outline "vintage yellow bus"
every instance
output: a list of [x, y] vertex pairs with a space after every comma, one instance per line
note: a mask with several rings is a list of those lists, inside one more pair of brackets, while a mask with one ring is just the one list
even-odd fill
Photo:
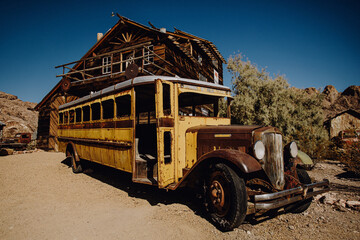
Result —
[[[202, 189], [206, 207], [211, 220], [222, 230], [229, 230], [238, 226], [244, 219], [246, 215], [284, 207], [294, 212], [305, 211], [310, 204], [312, 196], [328, 190], [328, 181], [312, 183], [305, 170], [295, 167], [298, 162], [296, 144], [292, 143], [283, 149], [281, 133], [275, 127], [252, 126], [230, 126], [230, 110], [231, 90], [226, 86], [195, 80], [162, 76], [143, 76], [125, 81], [60, 106], [58, 132], [59, 147], [71, 160], [73, 172], [77, 173], [82, 171], [81, 159], [84, 159], [131, 173], [133, 181], [173, 190], [183, 186], [197, 186]], [[320, 190], [313, 191], [314, 187], [324, 187]]]

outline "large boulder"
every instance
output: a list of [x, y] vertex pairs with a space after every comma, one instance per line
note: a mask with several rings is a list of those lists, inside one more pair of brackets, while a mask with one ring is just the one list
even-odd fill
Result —
[[339, 95], [339, 93], [334, 86], [330, 85], [327, 85], [324, 89], [322, 93], [325, 95], [325, 100], [326, 100], [332, 104], [335, 102]]
[[0, 92], [0, 121], [6, 124], [3, 129], [3, 137], [13, 137], [17, 133], [24, 132], [28, 132], [33, 134], [37, 131], [38, 117], [38, 112], [33, 109], [37, 103], [25, 102], [17, 98], [19, 97], [3, 92]]
[[353, 85], [345, 89], [343, 93], [340, 95], [347, 96], [351, 96], [359, 98], [360, 96], [360, 86], [355, 86]]

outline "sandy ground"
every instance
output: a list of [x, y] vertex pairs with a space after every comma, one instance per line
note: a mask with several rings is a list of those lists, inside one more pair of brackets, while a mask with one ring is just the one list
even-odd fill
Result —
[[[0, 239], [207, 239], [353, 239], [360, 239], [360, 212], [347, 209], [337, 210], [331, 206], [319, 203], [314, 201], [310, 208], [302, 214], [284, 214], [280, 212], [276, 217], [261, 219], [249, 219], [237, 229], [231, 232], [224, 233], [219, 231], [204, 217], [200, 204], [192, 193], [185, 190], [172, 192], [168, 192], [149, 186], [131, 183], [131, 175], [95, 164], [90, 164], [84, 174], [74, 174], [64, 160], [64, 153], [55, 153], [39, 152], [35, 153], [0, 157]], [[360, 179], [346, 175], [340, 166], [331, 164], [319, 164], [309, 175], [318, 180], [327, 177], [334, 183], [333, 188], [338, 197], [343, 199], [360, 200]]]

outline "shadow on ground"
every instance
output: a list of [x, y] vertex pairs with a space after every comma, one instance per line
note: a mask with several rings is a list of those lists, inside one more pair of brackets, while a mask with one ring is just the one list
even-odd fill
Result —
[[[129, 173], [121, 171], [116, 169], [92, 162], [86, 161], [82, 161], [83, 169], [83, 173], [91, 177], [128, 193], [129, 196], [146, 200], [153, 206], [160, 204], [168, 205], [176, 203], [188, 206], [195, 214], [211, 222], [206, 212], [202, 202], [202, 199], [197, 197], [198, 194], [192, 189], [184, 188], [177, 189], [176, 191], [160, 189], [158, 187], [142, 184], [132, 182], [132, 175]], [[283, 210], [279, 211], [273, 210], [257, 217], [250, 215], [247, 216], [244, 222], [240, 227], [244, 229], [249, 225], [256, 225], [280, 215], [287, 213]], [[71, 172], [71, 165], [70, 160], [66, 159], [61, 162], [68, 166]]]
[[354, 172], [350, 171], [346, 171], [346, 172], [341, 173], [335, 176], [339, 179], [345, 179], [353, 181], [360, 181], [360, 175], [358, 175]]
[[[91, 177], [128, 193], [129, 196], [146, 200], [153, 206], [160, 204], [167, 205], [177, 203], [188, 206], [194, 213], [204, 218], [206, 218], [205, 212], [200, 199], [196, 197], [196, 193], [194, 190], [187, 188], [182, 188], [175, 191], [160, 189], [156, 186], [153, 186], [142, 184], [132, 182], [132, 175], [129, 173], [121, 171], [116, 169], [92, 162], [86, 161], [82, 161], [83, 173]], [[68, 166], [71, 172], [71, 165], [70, 160], [66, 159], [61, 162]]]

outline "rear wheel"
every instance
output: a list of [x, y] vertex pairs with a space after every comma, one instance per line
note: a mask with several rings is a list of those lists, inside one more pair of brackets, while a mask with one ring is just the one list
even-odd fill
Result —
[[[300, 213], [306, 211], [310, 206], [313, 198], [311, 196], [311, 198], [303, 200], [299, 202], [297, 202], [286, 207], [285, 206], [285, 211], [293, 213]], [[308, 174], [306, 170], [298, 168], [297, 169], [297, 174], [301, 183], [305, 184], [309, 184], [311, 183], [311, 179]], [[313, 190], [314, 189], [310, 189], [309, 192], [312, 192]]]
[[242, 223], [246, 216], [247, 206], [247, 195], [244, 180], [237, 175], [232, 169], [225, 164], [219, 163], [212, 167], [210, 173], [207, 183], [206, 200], [207, 210], [210, 216], [211, 221], [222, 231], [229, 231], [237, 227]]
[[74, 155], [72, 152], [69, 157], [71, 162], [72, 171], [75, 173], [80, 173], [84, 170], [82, 170], [82, 166], [79, 160], [78, 163], [75, 159]]

